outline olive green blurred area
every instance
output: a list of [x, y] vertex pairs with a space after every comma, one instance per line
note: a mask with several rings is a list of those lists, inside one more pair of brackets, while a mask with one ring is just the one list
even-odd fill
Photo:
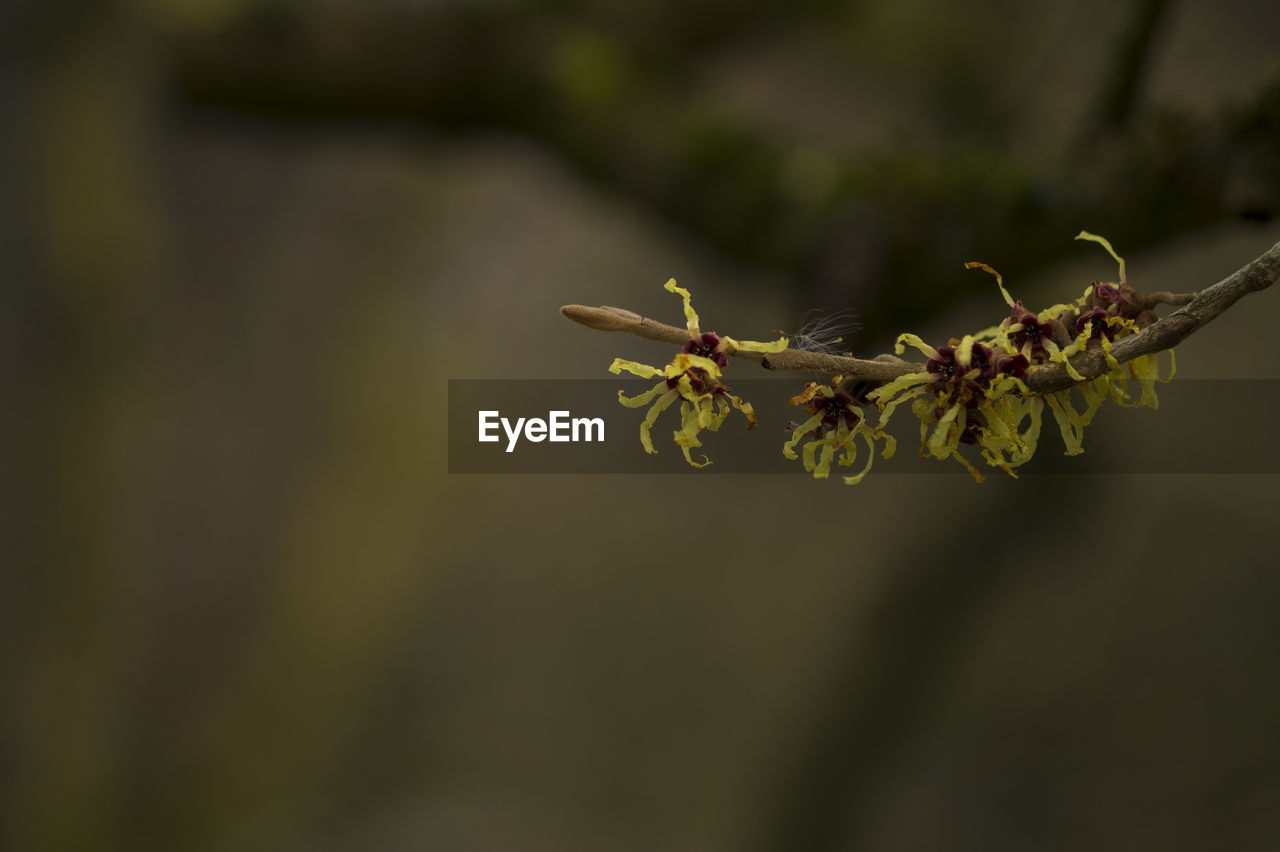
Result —
[[[662, 363], [662, 346], [571, 326], [557, 312], [563, 303], [616, 304], [677, 324], [680, 304], [660, 287], [672, 275], [691, 289], [706, 326], [754, 340], [797, 329], [807, 308], [856, 310], [845, 346], [870, 357], [907, 329], [937, 340], [997, 321], [1007, 310], [987, 276], [962, 270], [965, 260], [990, 262], [1028, 305], [1069, 299], [1115, 266], [1096, 246], [1071, 241], [1082, 227], [1112, 238], [1139, 290], [1192, 291], [1221, 279], [1280, 239], [1280, 12], [1256, 0], [949, 4], [930, 0], [622, 4], [593, 0], [119, 0], [113, 3], [22, 1], [0, 10], [0, 439], [0, 848], [8, 850], [1128, 850], [1272, 849], [1280, 832], [1280, 586], [1273, 533], [1280, 486], [1272, 476], [900, 476], [883, 460], [861, 486], [766, 476], [460, 476], [447, 473], [447, 379], [601, 377], [614, 356]], [[1255, 294], [1177, 350], [1183, 377], [1280, 379], [1279, 294]], [[1196, 423], [1116, 410], [1099, 415], [1125, 440], [1085, 448], [1121, 460], [1128, 442], [1199, 454]], [[1232, 452], [1276, 439], [1262, 422]]]

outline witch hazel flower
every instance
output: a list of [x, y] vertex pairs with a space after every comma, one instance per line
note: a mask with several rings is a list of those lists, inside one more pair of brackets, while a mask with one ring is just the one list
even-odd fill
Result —
[[789, 342], [784, 336], [772, 342], [741, 341], [701, 330], [699, 317], [693, 308], [689, 291], [678, 286], [675, 279], [671, 279], [663, 286], [667, 291], [682, 296], [689, 340], [666, 366], [656, 367], [620, 358], [615, 359], [609, 370], [613, 375], [625, 371], [643, 378], [661, 377], [661, 381], [645, 392], [629, 398], [621, 389], [618, 394], [619, 403], [632, 408], [650, 405], [640, 427], [641, 443], [647, 453], [656, 453], [651, 436], [651, 429], [663, 411], [680, 401], [681, 427], [674, 432], [674, 440], [689, 464], [700, 468], [712, 463], [704, 454], [701, 462], [693, 460], [690, 449], [702, 447], [699, 435], [704, 431], [717, 431], [734, 408], [746, 416], [748, 430], [755, 427], [756, 419], [753, 407], [736, 395], [721, 380], [729, 355], [736, 351], [751, 351], [771, 354], [785, 351]]
[[[1020, 300], [1015, 300], [1005, 287], [1000, 273], [988, 264], [968, 261], [966, 268], [983, 270], [994, 277], [1003, 299], [1011, 307], [1011, 313], [999, 326], [978, 334], [992, 339], [993, 346], [1023, 361], [1000, 361], [1016, 378], [1023, 379], [1031, 366], [1054, 362], [1062, 364], [1070, 377], [1081, 383], [1089, 382], [1071, 363], [1070, 358], [1090, 345], [1102, 342], [1109, 366], [1114, 360], [1110, 354], [1110, 341], [1114, 334], [1105, 314], [1082, 316], [1080, 310], [1091, 291], [1074, 304], [1058, 304], [1035, 313], [1026, 309]], [[1047, 404], [1059, 426], [1068, 455], [1083, 453], [1083, 431], [1108, 395], [1117, 392], [1108, 375], [1094, 380], [1097, 384], [1081, 384], [1087, 407], [1083, 412], [1077, 411], [1069, 390], [1027, 397], [1021, 406], [1008, 401], [1011, 415], [1024, 414], [1032, 423], [1023, 434], [1022, 447], [1011, 456], [1013, 467], [1029, 459], [1038, 438], [1043, 408]], [[1066, 328], [1070, 322], [1076, 335], [1074, 341]]]
[[[969, 334], [944, 346], [933, 347], [914, 334], [902, 334], [895, 345], [895, 353], [902, 354], [909, 345], [921, 351], [928, 359], [923, 372], [904, 375], [868, 395], [880, 409], [880, 419], [874, 431], [882, 434], [896, 408], [908, 402], [921, 425], [921, 456], [956, 460], [979, 482], [984, 477], [962, 452], [959, 445], [976, 445], [987, 463], [1014, 475], [1014, 468], [1032, 457], [1040, 428], [1039, 401], [1031, 397], [1022, 379], [1029, 361], [1019, 353], [998, 350]], [[1030, 418], [1030, 424], [1025, 428], [1021, 425]]]
[[1015, 301], [1004, 285], [1001, 274], [988, 264], [972, 261], [964, 264], [966, 269], [981, 269], [994, 277], [1003, 299], [1011, 309], [1011, 313], [999, 326], [977, 335], [978, 339], [989, 336], [998, 349], [1023, 355], [1031, 365], [1055, 362], [1063, 363], [1071, 377], [1081, 382], [1085, 379], [1070, 365], [1069, 354], [1059, 346], [1057, 339], [1069, 337], [1060, 318], [1074, 310], [1072, 305], [1059, 304], [1034, 313], [1025, 308], [1020, 300]]
[[[790, 460], [801, 458], [806, 471], [819, 480], [829, 477], [832, 461], [836, 460], [840, 466], [849, 467], [856, 461], [857, 451], [856, 439], [860, 437], [867, 444], [868, 458], [863, 470], [858, 474], [844, 477], [846, 484], [857, 484], [870, 471], [875, 453], [875, 441], [878, 437], [886, 443], [882, 455], [886, 459], [892, 457], [896, 444], [895, 439], [887, 434], [876, 435], [863, 418], [861, 408], [852, 395], [840, 389], [843, 377], [837, 376], [827, 385], [810, 382], [801, 393], [790, 399], [791, 406], [804, 406], [809, 418], [794, 428], [791, 437], [783, 446], [783, 455]], [[794, 448], [807, 437], [799, 457]]]
[[[1155, 384], [1171, 382], [1176, 370], [1174, 351], [1169, 349], [1170, 369], [1168, 376], [1160, 377], [1158, 354], [1142, 355], [1128, 362], [1126, 371], [1117, 363], [1111, 353], [1111, 345], [1114, 340], [1138, 334], [1157, 319], [1150, 300], [1129, 285], [1126, 279], [1126, 264], [1105, 238], [1081, 230], [1076, 238], [1100, 244], [1118, 264], [1120, 281], [1107, 283], [1093, 282], [1080, 300], [1082, 307], [1077, 323], [1077, 339], [1072, 345], [1080, 348], [1101, 347], [1110, 369], [1107, 375], [1111, 384], [1120, 388], [1121, 393], [1113, 395], [1119, 404], [1158, 408]], [[1138, 380], [1141, 390], [1140, 397], [1135, 403], [1127, 403], [1123, 387], [1126, 377]]]

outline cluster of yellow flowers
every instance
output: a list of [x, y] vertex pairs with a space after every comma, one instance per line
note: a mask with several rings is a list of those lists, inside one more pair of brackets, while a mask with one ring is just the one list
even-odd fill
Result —
[[[1119, 282], [1092, 282], [1079, 299], [1032, 313], [1008, 293], [998, 272], [981, 262], [965, 264], [992, 274], [1011, 312], [1000, 324], [934, 347], [912, 333], [899, 336], [894, 349], [899, 356], [911, 345], [928, 358], [923, 371], [907, 374], [868, 391], [864, 383], [846, 386], [839, 375], [826, 386], [811, 382], [790, 404], [804, 407], [809, 418], [795, 428], [782, 450], [787, 459], [799, 459], [815, 478], [828, 478], [833, 460], [846, 467], [855, 463], [858, 439], [867, 445], [868, 459], [861, 473], [845, 477], [846, 483], [857, 483], [869, 472], [878, 441], [883, 459], [893, 456], [897, 443], [885, 430], [895, 410], [907, 403], [920, 422], [921, 456], [957, 460], [979, 481], [984, 477], [960, 449], [962, 444], [976, 446], [983, 461], [1012, 475], [1035, 454], [1046, 405], [1057, 423], [1069, 456], [1083, 452], [1083, 431], [1107, 399], [1123, 406], [1157, 406], [1154, 384], [1173, 377], [1172, 351], [1169, 376], [1160, 379], [1157, 354], [1140, 356], [1122, 366], [1112, 354], [1113, 341], [1139, 333], [1157, 319], [1146, 300], [1127, 284], [1124, 261], [1104, 238], [1083, 231], [1076, 237], [1101, 244], [1119, 265]], [[609, 369], [615, 374], [623, 370], [645, 377], [661, 376], [664, 380], [644, 394], [630, 398], [619, 392], [620, 402], [632, 407], [653, 403], [640, 428], [645, 451], [655, 453], [649, 432], [658, 415], [680, 398], [682, 423], [674, 438], [690, 464], [701, 467], [709, 461], [693, 462], [689, 448], [700, 447], [699, 432], [718, 429], [734, 406], [745, 413], [749, 429], [756, 424], [753, 409], [720, 381], [730, 353], [736, 350], [778, 353], [789, 345], [785, 337], [771, 343], [741, 341], [702, 332], [688, 292], [669, 280], [666, 289], [683, 297], [690, 340], [669, 365], [659, 368], [617, 359]], [[1060, 362], [1077, 385], [1051, 393], [1033, 394], [1025, 382], [1030, 368]], [[1077, 372], [1068, 359], [1079, 352], [1100, 348], [1108, 370], [1091, 380]], [[864, 415], [863, 405], [874, 405], [879, 418], [873, 427]], [[1130, 399], [1128, 380], [1140, 383], [1138, 399]], [[1084, 403], [1079, 408], [1072, 394], [1078, 392]], [[807, 438], [800, 454], [795, 447]]]
[[[981, 482], [979, 470], [960, 452], [959, 444], [977, 445], [986, 464], [1011, 474], [1034, 455], [1040, 434], [1043, 411], [1047, 405], [1059, 427], [1068, 455], [1083, 453], [1083, 433], [1103, 403], [1109, 399], [1122, 406], [1158, 406], [1154, 383], [1172, 379], [1159, 377], [1157, 354], [1142, 356], [1127, 363], [1127, 370], [1112, 356], [1112, 341], [1136, 334], [1157, 318], [1126, 282], [1124, 261], [1104, 238], [1083, 231], [1076, 237], [1101, 244], [1119, 265], [1119, 282], [1092, 282], [1079, 299], [1033, 313], [1011, 297], [997, 271], [982, 263], [965, 264], [991, 273], [1012, 313], [1000, 324], [936, 348], [912, 334], [900, 335], [894, 350], [900, 355], [909, 344], [928, 357], [924, 372], [907, 374], [867, 394], [881, 411], [876, 430], [883, 430], [895, 408], [908, 401], [921, 424], [921, 454], [941, 459], [954, 458]], [[1031, 366], [1059, 362], [1079, 384], [1067, 389], [1039, 395], [1031, 394], [1024, 381]], [[1108, 370], [1090, 381], [1075, 370], [1069, 360], [1073, 355], [1094, 347], [1101, 348]], [[1137, 401], [1129, 401], [1128, 379], [1137, 379], [1142, 390]], [[1084, 406], [1078, 409], [1072, 394], [1079, 390]]]

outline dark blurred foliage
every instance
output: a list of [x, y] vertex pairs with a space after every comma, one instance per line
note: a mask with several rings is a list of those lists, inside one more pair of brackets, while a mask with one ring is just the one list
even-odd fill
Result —
[[[756, 5], [587, 3], [451, 3], [412, 5], [391, 16], [379, 4], [334, 4], [328, 26], [298, 27], [296, 8], [279, 4], [247, 17], [228, 37], [194, 39], [181, 58], [180, 82], [191, 101], [279, 116], [421, 122], [462, 131], [496, 128], [526, 132], [556, 147], [593, 178], [646, 202], [734, 256], [800, 271], [798, 301], [858, 307], [874, 320], [869, 332], [885, 334], [951, 298], [955, 256], [999, 257], [1008, 267], [1026, 268], [1064, 254], [1079, 222], [1134, 248], [1235, 215], [1266, 219], [1276, 210], [1280, 156], [1266, 127], [1275, 120], [1280, 82], [1273, 71], [1227, 111], [1197, 119], [1156, 109], [1138, 112], [1143, 72], [1168, 4], [1137, 2], [1119, 34], [1091, 33], [1075, 53], [1082, 64], [1078, 79], [1057, 83], [1064, 89], [1095, 88], [1051, 146], [1028, 151], [1026, 122], [1049, 119], [1062, 91], [1027, 89], [1014, 96], [991, 84], [1004, 54], [1015, 54], [1021, 28], [1036, 26], [1036, 12], [1018, 4], [988, 2], [952, 9], [916, 4], [897, 14], [872, 4], [810, 2]], [[771, 61], [777, 43], [786, 50], [818, 53], [819, 92], [786, 91], [751, 110], [717, 100], [716, 67]], [[880, 120], [885, 107], [868, 113], [867, 102], [908, 99], [924, 116], [852, 145], [839, 125]], [[776, 99], [795, 102], [794, 111], [843, 110], [834, 134], [788, 125]], [[842, 93], [840, 73], [883, 75]], [[879, 38], [922, 33], [923, 43], [876, 43]], [[920, 282], [911, 288], [881, 286], [885, 280]], [[922, 253], [922, 241], [941, 249]]]
[[[964, 477], [877, 477], [854, 490], [783, 477], [461, 477], [447, 474], [441, 411], [448, 377], [599, 375], [614, 353], [653, 361], [651, 344], [570, 328], [555, 311], [563, 302], [607, 302], [678, 318], [660, 283], [676, 273], [724, 328], [760, 338], [818, 304], [858, 311], [863, 355], [897, 331], [951, 328], [979, 292], [989, 322], [1003, 310], [985, 276], [964, 276], [964, 260], [992, 262], [1021, 297], [1110, 273], [1111, 264], [1069, 240], [1081, 227], [1110, 236], [1139, 275], [1178, 291], [1211, 283], [1271, 244], [1280, 189], [1280, 78], [1276, 9], [1259, 3], [761, 2], [519, 2], [515, 0], [123, 0], [26, 2], [0, 4], [0, 259], [0, 437], [4, 444], [0, 572], [0, 847], [7, 849], [1271, 849], [1280, 801], [1272, 482], [1270, 477], [1070, 477], [972, 484]], [[1199, 377], [1280, 376], [1264, 293], [1179, 349]], [[1195, 425], [1133, 411], [1134, 434], [1173, 453], [1197, 453]]]

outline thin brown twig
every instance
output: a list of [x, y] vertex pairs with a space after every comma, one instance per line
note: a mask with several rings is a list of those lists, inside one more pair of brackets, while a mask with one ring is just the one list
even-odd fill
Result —
[[[1242, 296], [1268, 288], [1280, 277], [1280, 242], [1218, 283], [1193, 294], [1152, 293], [1145, 298], [1152, 304], [1184, 305], [1179, 310], [1155, 322], [1136, 335], [1120, 339], [1111, 350], [1118, 363], [1171, 348], [1233, 306]], [[729, 355], [754, 361], [772, 370], [821, 372], [853, 379], [888, 381], [906, 374], [923, 371], [924, 364], [906, 362], [884, 355], [868, 360], [792, 349], [770, 354], [733, 350]], [[667, 325], [621, 308], [568, 305], [561, 308], [563, 316], [596, 330], [623, 332], [664, 343], [683, 345], [689, 340], [687, 329]], [[1062, 363], [1033, 368], [1027, 375], [1027, 384], [1035, 393], [1046, 393], [1076, 385]], [[1087, 381], [1101, 375], [1109, 368], [1100, 350], [1089, 350], [1072, 357], [1071, 364]]]
[[[730, 351], [730, 355], [760, 363], [768, 369], [776, 370], [821, 372], [836, 375], [854, 375], [877, 381], [885, 381], [922, 369], [923, 365], [894, 361], [866, 360], [792, 349], [769, 354], [740, 350]], [[690, 338], [687, 329], [663, 324], [630, 311], [611, 306], [591, 307], [579, 305], [568, 305], [561, 308], [561, 313], [569, 319], [597, 330], [625, 332], [648, 339], [678, 345], [686, 344]]]

